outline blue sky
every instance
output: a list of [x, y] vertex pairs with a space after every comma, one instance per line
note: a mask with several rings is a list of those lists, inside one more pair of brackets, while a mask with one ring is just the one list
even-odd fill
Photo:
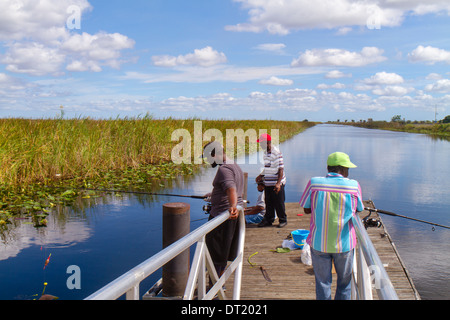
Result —
[[436, 110], [438, 120], [450, 114], [450, 3], [446, 0], [315, 0], [195, 0], [189, 1], [167, 0], [111, 0], [2, 0], [0, 4], [0, 117], [55, 117], [63, 106], [66, 117], [112, 118], [150, 114], [157, 118], [169, 117], [186, 118], [311, 120], [316, 121], [364, 119], [387, 120], [398, 114], [408, 120], [434, 120]]

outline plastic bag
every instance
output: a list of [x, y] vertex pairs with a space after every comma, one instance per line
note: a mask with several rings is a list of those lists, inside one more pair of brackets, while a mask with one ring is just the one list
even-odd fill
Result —
[[312, 265], [312, 262], [310, 250], [310, 247], [306, 242], [302, 250], [301, 256], [301, 260], [303, 264], [310, 266]]
[[294, 243], [293, 240], [283, 240], [282, 244], [282, 248], [288, 248], [292, 250], [295, 250], [296, 248]]

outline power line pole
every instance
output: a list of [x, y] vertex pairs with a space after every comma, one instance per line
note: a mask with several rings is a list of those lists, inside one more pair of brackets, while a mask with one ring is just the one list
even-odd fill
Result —
[[438, 115], [437, 110], [437, 105], [435, 105], [435, 123], [437, 123], [437, 113]]

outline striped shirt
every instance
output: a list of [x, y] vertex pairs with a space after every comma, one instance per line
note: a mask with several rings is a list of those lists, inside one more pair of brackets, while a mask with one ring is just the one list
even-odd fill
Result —
[[[264, 180], [265, 186], [275, 186], [278, 180], [278, 173], [279, 169], [284, 168], [283, 156], [279, 149], [272, 145], [271, 152], [265, 151], [263, 159], [264, 161], [264, 168], [261, 174], [264, 175]], [[283, 176], [281, 182], [282, 186], [286, 184], [286, 177], [283, 171]]]
[[347, 252], [353, 249], [356, 245], [356, 234], [351, 219], [355, 215], [357, 211], [364, 211], [364, 206], [362, 202], [361, 189], [359, 183], [355, 180], [348, 179], [337, 173], [330, 173], [325, 177], [319, 177], [313, 178], [309, 181], [301, 198], [300, 202], [300, 206], [304, 208], [311, 208], [312, 212], [310, 224], [310, 233], [307, 239], [307, 243], [315, 250], [328, 253], [336, 253]]

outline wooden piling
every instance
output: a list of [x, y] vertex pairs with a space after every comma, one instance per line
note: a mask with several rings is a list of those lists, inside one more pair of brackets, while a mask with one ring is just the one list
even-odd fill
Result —
[[[167, 247], [188, 234], [190, 231], [190, 205], [186, 203], [168, 203], [163, 206], [163, 248]], [[189, 249], [188, 249], [166, 264], [163, 268], [163, 297], [182, 297], [184, 293], [187, 281], [189, 275], [190, 257]]]

